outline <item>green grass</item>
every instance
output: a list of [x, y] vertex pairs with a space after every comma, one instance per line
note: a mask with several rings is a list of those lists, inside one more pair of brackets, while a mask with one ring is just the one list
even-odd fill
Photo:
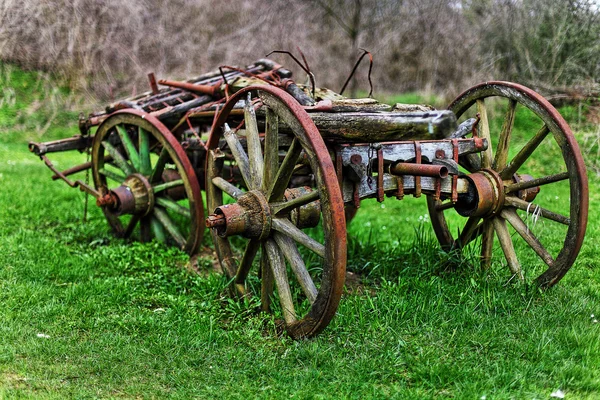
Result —
[[[348, 268], [361, 277], [361, 284], [347, 290], [333, 323], [315, 339], [296, 342], [278, 334], [271, 318], [254, 314], [250, 305], [231, 300], [227, 295], [227, 280], [212, 271], [212, 257], [199, 258], [199, 273], [191, 272], [187, 255], [155, 243], [139, 244], [113, 238], [98, 208], [91, 205], [87, 223], [82, 222], [85, 195], [50, 179], [51, 172], [25, 148], [27, 140], [37, 137], [17, 115], [25, 115], [31, 98], [16, 96], [14, 106], [2, 108], [2, 134], [0, 144], [0, 398], [182, 398], [374, 398], [547, 399], [554, 390], [561, 388], [569, 399], [594, 399], [600, 397], [600, 324], [593, 322], [592, 314], [600, 316], [600, 273], [595, 267], [599, 249], [598, 177], [590, 175], [590, 226], [576, 265], [556, 287], [544, 293], [521, 284], [507, 284], [507, 272], [499, 266], [491, 271], [481, 271], [470, 254], [446, 256], [439, 251], [428, 220], [425, 199], [387, 200], [382, 204], [367, 200], [349, 228]], [[16, 88], [35, 77], [13, 69], [11, 83]], [[63, 168], [85, 157], [76, 153], [54, 157]], [[55, 119], [44, 138], [58, 131], [64, 121]], [[76, 126], [70, 121], [62, 136], [76, 134]]]

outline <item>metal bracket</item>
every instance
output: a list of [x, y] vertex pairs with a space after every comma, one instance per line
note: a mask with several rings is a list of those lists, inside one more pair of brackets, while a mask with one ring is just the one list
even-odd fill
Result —
[[[418, 141], [414, 141], [415, 157], [415, 163], [417, 164], [421, 164], [422, 162], [422, 158], [421, 143]], [[414, 197], [418, 198], [419, 197], [421, 196], [421, 176], [416, 175], [414, 178], [415, 180], [415, 190]]]
[[[456, 174], [452, 176], [452, 180], [451, 199], [453, 203], [456, 203], [458, 199], [457, 185], [458, 181], [458, 175]], [[458, 165], [459, 150], [458, 145], [458, 139], [452, 139], [453, 157], [454, 162]]]

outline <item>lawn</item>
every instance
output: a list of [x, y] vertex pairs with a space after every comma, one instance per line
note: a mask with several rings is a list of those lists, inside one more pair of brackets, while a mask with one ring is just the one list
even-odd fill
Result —
[[[313, 340], [294, 341], [279, 334], [271, 317], [256, 314], [251, 306], [229, 298], [226, 279], [214, 271], [212, 245], [205, 234], [202, 255], [192, 263], [187, 255], [157, 243], [132, 243], [112, 237], [101, 211], [91, 202], [84, 222], [85, 194], [50, 179], [51, 172], [27, 150], [27, 141], [75, 135], [77, 115], [45, 104], [63, 99], [60, 91], [49, 92], [36, 76], [4, 66], [0, 68], [3, 94], [0, 106], [0, 398], [241, 398], [391, 398], [546, 399], [559, 388], [567, 399], [595, 399], [600, 397], [600, 271], [595, 268], [600, 234], [599, 178], [590, 172], [590, 220], [585, 242], [575, 265], [558, 285], [544, 292], [527, 285], [507, 281], [509, 274], [500, 261], [486, 272], [468, 257], [446, 256], [439, 249], [429, 221], [425, 199], [367, 201], [349, 226], [348, 269], [354, 273], [353, 284], [346, 289], [338, 313], [329, 327]], [[580, 142], [593, 143], [598, 128], [583, 126], [576, 132]], [[70, 166], [86, 157], [76, 153], [55, 156], [59, 166]], [[585, 153], [589, 165], [599, 164], [594, 152]]]

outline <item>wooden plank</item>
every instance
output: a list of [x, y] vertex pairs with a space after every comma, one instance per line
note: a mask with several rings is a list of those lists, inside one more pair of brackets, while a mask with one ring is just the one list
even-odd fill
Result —
[[402, 113], [392, 112], [346, 112], [342, 113], [320, 112], [308, 113], [324, 138], [329, 139], [337, 138], [347, 142], [366, 142], [400, 140], [416, 140], [441, 139], [449, 137], [457, 128], [456, 116], [450, 111], [445, 110], [439, 111]]

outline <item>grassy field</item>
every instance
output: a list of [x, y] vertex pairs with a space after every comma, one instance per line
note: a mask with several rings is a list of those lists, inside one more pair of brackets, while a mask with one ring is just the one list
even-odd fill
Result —
[[[279, 335], [270, 317], [255, 314], [248, 305], [228, 298], [226, 279], [212, 270], [214, 261], [209, 240], [205, 238], [203, 256], [197, 260], [197, 274], [186, 255], [157, 243], [139, 244], [113, 238], [99, 209], [90, 203], [87, 223], [82, 221], [85, 195], [50, 179], [51, 172], [27, 150], [27, 139], [66, 137], [76, 132], [76, 114], [60, 112], [61, 91], [49, 92], [37, 77], [5, 66], [0, 68], [3, 94], [0, 105], [0, 398], [184, 398], [392, 398], [547, 399], [560, 388], [568, 399], [600, 399], [600, 272], [596, 267], [600, 224], [598, 176], [590, 175], [590, 222], [585, 242], [575, 266], [557, 286], [546, 292], [521, 284], [507, 283], [508, 273], [498, 262], [491, 271], [483, 271], [468, 258], [452, 259], [440, 252], [431, 229], [424, 199], [365, 203], [349, 228], [348, 267], [360, 281], [347, 289], [333, 323], [314, 340], [294, 341]], [[79, 154], [55, 156], [61, 167], [83, 160]], [[592, 143], [594, 127], [576, 133], [581, 141]], [[598, 160], [590, 151], [586, 161], [597, 166]], [[50, 100], [58, 104], [53, 112]]]

